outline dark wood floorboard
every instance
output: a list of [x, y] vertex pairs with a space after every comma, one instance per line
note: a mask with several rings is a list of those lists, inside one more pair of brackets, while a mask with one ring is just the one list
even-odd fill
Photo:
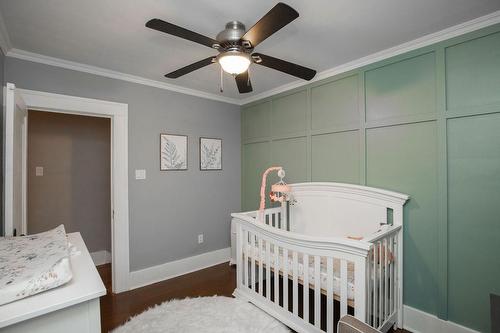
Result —
[[[107, 295], [100, 298], [102, 332], [108, 332], [124, 323], [132, 316], [136, 315], [153, 306], [168, 300], [189, 297], [208, 296], [217, 295], [230, 297], [236, 286], [236, 272], [234, 267], [231, 267], [226, 263], [218, 265], [171, 279], [119, 294], [112, 294], [111, 289], [111, 265], [109, 264], [96, 267], [107, 289]], [[403, 330], [399, 330], [394, 333], [410, 333], [407, 331]]]

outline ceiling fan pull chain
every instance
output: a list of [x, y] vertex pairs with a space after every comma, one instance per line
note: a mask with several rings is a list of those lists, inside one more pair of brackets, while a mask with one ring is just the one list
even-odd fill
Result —
[[223, 70], [221, 66], [220, 69], [220, 93], [223, 93]]

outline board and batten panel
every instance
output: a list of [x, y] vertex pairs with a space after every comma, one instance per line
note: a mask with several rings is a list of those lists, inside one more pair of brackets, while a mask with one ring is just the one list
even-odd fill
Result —
[[370, 70], [365, 73], [366, 118], [367, 122], [390, 118], [436, 113], [436, 88], [435, 53], [431, 52]]
[[[307, 153], [306, 143], [307, 141], [305, 137], [286, 139], [273, 141], [271, 144], [271, 160], [274, 166], [281, 166], [285, 169], [286, 175], [286, 181], [289, 183], [303, 182], [307, 180], [307, 161], [306, 157]], [[269, 179], [269, 185], [279, 180], [274, 173]]]
[[490, 314], [489, 309], [490, 293], [500, 294], [500, 257], [499, 253], [500, 233], [500, 114], [496, 114], [459, 118], [448, 120], [448, 153], [449, 225], [449, 270], [448, 279], [449, 319], [482, 332], [490, 332]]
[[311, 127], [313, 130], [335, 128], [359, 126], [358, 95], [358, 79], [357, 75], [351, 76], [317, 86], [311, 88]]
[[311, 150], [312, 168], [312, 181], [333, 181], [359, 184], [360, 168], [360, 157], [359, 130], [317, 135], [312, 136], [312, 146]]
[[273, 100], [272, 104], [271, 119], [272, 128], [271, 133], [272, 136], [281, 136], [293, 133], [305, 132], [307, 126], [306, 122], [307, 100], [307, 92], [306, 90]]
[[268, 137], [270, 134], [270, 118], [271, 102], [264, 102], [244, 109], [242, 113], [242, 118], [243, 122], [242, 131], [243, 140], [264, 137]]
[[366, 138], [367, 170], [367, 185], [407, 193], [411, 196], [404, 209], [404, 304], [420, 309], [429, 313], [437, 313], [438, 289], [437, 283], [438, 273], [437, 251], [438, 213], [437, 199], [438, 195], [437, 178], [438, 174], [437, 155], [437, 124], [433, 121], [403, 125], [377, 128], [367, 130]]
[[243, 189], [242, 193], [243, 200], [242, 207], [245, 211], [258, 209], [260, 197], [260, 192], [261, 176], [265, 169], [270, 166], [270, 142], [261, 142], [259, 143], [245, 144], [243, 147], [243, 164], [244, 162]]
[[463, 107], [467, 107], [500, 103], [500, 32], [471, 40], [446, 48], [445, 53], [446, 73], [447, 95], [447, 109], [453, 109]]

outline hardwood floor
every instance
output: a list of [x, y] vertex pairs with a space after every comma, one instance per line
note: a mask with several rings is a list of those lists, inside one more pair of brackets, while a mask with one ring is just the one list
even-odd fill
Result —
[[[106, 287], [107, 295], [100, 298], [102, 332], [108, 332], [124, 323], [129, 318], [142, 312], [150, 307], [171, 299], [180, 298], [217, 295], [230, 297], [236, 286], [235, 269], [225, 263], [178, 277], [119, 294], [112, 294], [111, 289], [111, 264], [99, 266], [97, 268]], [[403, 330], [399, 330], [394, 333], [410, 333], [407, 331]]]

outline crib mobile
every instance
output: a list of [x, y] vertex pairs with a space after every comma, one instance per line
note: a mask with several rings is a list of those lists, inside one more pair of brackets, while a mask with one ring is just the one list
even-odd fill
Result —
[[271, 190], [269, 196], [271, 202], [277, 202], [284, 203], [291, 200], [291, 189], [289, 185], [283, 180], [285, 176], [285, 170], [280, 166], [274, 166], [269, 168], [263, 173], [260, 194], [259, 218], [262, 222], [265, 206], [265, 195], [267, 176], [270, 172], [277, 171], [277, 174], [280, 179], [279, 181], [271, 186]]

